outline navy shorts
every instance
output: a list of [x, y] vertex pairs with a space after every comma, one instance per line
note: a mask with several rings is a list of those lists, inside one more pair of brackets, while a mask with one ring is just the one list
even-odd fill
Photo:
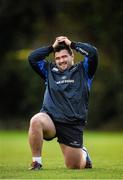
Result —
[[[76, 148], [82, 148], [83, 146], [83, 128], [84, 126], [80, 123], [68, 124], [60, 122], [53, 121], [56, 129], [56, 136], [54, 138], [57, 137], [58, 139], [57, 141], [60, 143]], [[46, 139], [44, 140], [49, 140], [54, 139], [52, 138], [50, 139]]]

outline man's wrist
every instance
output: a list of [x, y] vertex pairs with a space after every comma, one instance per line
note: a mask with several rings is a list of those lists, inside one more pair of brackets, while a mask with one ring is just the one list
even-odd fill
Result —
[[49, 46], [49, 51], [52, 52], [54, 51], [53, 45]]
[[74, 48], [75, 50], [76, 44], [75, 42], [71, 42], [70, 46], [73, 50]]

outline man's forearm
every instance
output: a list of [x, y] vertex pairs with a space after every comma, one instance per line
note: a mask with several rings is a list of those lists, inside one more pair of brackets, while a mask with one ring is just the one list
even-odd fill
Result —
[[85, 55], [89, 57], [93, 57], [93, 56], [97, 55], [97, 49], [93, 46], [89, 44], [85, 43], [77, 42], [72, 42], [71, 44], [71, 48], [74, 49], [79, 52], [83, 55]]
[[86, 66], [84, 66], [88, 74], [88, 77], [91, 78], [92, 78], [97, 68], [98, 62], [98, 56], [97, 49], [93, 46], [89, 44], [85, 43], [78, 42], [76, 43], [77, 42], [72, 42], [71, 44], [71, 48], [74, 49], [79, 52], [83, 55], [87, 56], [87, 58], [88, 56], [87, 61], [84, 62], [84, 65]]
[[53, 53], [53, 47], [52, 46], [48, 46], [46, 47], [42, 47], [35, 50], [28, 56], [28, 60], [31, 62], [35, 62], [45, 59], [52, 51]]

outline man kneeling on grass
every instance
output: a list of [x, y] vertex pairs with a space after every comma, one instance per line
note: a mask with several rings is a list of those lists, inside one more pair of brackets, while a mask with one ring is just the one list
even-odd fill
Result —
[[[83, 147], [83, 129], [86, 123], [87, 119], [88, 104], [89, 94], [92, 83], [93, 78], [97, 67], [98, 57], [96, 48], [90, 44], [78, 42], [71, 42], [66, 36], [61, 36], [56, 38], [55, 42], [50, 46], [38, 48], [31, 53], [28, 58], [31, 65], [34, 70], [44, 79], [46, 87], [42, 108], [41, 108], [40, 112], [35, 115], [31, 118], [29, 132], [29, 143], [31, 148], [32, 156], [32, 163], [30, 169], [33, 170], [38, 170], [42, 168], [42, 151], [43, 139], [47, 140], [51, 140], [57, 137], [59, 144], [63, 154], [66, 166], [71, 169], [75, 169], [92, 168], [92, 163], [88, 153], [85, 147]], [[78, 63], [74, 64], [74, 55], [73, 50], [75, 50], [83, 55], [84, 59]], [[53, 62], [46, 61], [45, 58], [52, 52], [54, 53], [54, 57], [55, 61]]]

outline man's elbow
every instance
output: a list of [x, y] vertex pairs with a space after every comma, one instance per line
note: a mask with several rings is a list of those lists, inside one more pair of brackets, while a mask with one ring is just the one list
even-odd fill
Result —
[[29, 63], [33, 62], [34, 58], [32, 53], [30, 53], [28, 57], [28, 59]]
[[92, 50], [94, 55], [98, 56], [98, 51], [96, 47], [94, 45]]
[[93, 46], [91, 53], [91, 57], [89, 58], [94, 59], [96, 60], [94, 61], [98, 61], [98, 52], [97, 48]]

